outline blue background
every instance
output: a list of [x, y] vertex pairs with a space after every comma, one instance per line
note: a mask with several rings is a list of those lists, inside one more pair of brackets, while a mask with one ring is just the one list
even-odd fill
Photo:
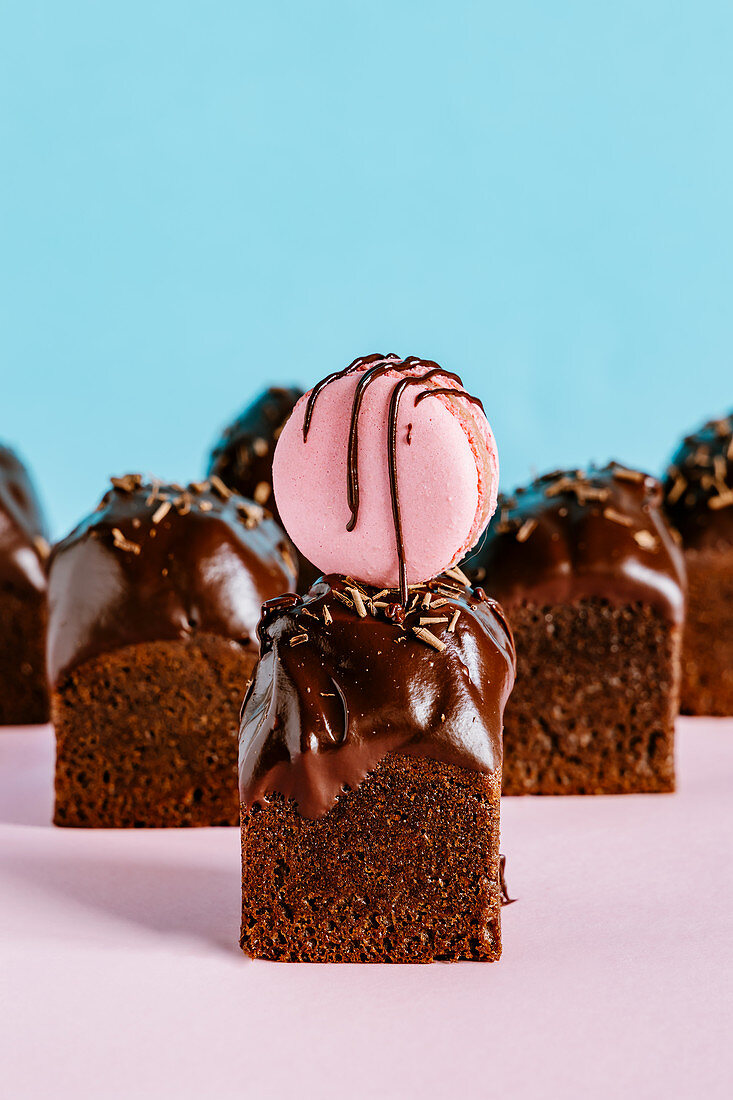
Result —
[[94, 506], [108, 474], [143, 468], [177, 480], [197, 476], [218, 430], [265, 382], [313, 381], [359, 354], [379, 350], [437, 358], [483, 397], [500, 444], [505, 488], [538, 469], [613, 456], [658, 470], [681, 432], [732, 405], [733, 6], [728, 2], [484, 2], [206, 2], [3, 0], [0, 9], [0, 395], [0, 436], [18, 445], [35, 469], [58, 535]]

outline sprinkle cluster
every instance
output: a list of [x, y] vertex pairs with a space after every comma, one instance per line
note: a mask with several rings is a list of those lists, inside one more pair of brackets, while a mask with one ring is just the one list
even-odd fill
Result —
[[[149, 533], [154, 536], [154, 530], [171, 512], [183, 517], [192, 512], [209, 513], [231, 502], [236, 517], [247, 530], [256, 529], [267, 514], [262, 507], [234, 494], [217, 475], [212, 475], [205, 481], [191, 482], [185, 487], [177, 483], [165, 483], [156, 479], [146, 481], [140, 473], [131, 473], [123, 476], [110, 478], [112, 489], [105, 495], [97, 508], [97, 512], [103, 512], [115, 494], [144, 497], [144, 507], [149, 510], [149, 520], [153, 528]], [[121, 552], [137, 555], [141, 553], [141, 545], [123, 533], [119, 527], [112, 527], [111, 532], [113, 544]], [[131, 521], [132, 527], [137, 529], [143, 525], [140, 516], [134, 516]]]
[[715, 512], [733, 506], [733, 413], [726, 418], [711, 420], [693, 435], [686, 437], [668, 470], [665, 488], [667, 506], [693, 509], [702, 505]]
[[[590, 507], [593, 513], [618, 526], [628, 528], [631, 536], [642, 549], [655, 552], [660, 546], [658, 537], [646, 528], [632, 529], [637, 525], [634, 518], [613, 506], [614, 494], [613, 485], [607, 481], [643, 486], [646, 493], [658, 492], [658, 482], [641, 471], [628, 468], [613, 462], [603, 470], [554, 471], [538, 479], [528, 487], [518, 489], [514, 495], [499, 497], [499, 519], [494, 528], [498, 534], [513, 534], [517, 542], [523, 543], [530, 539], [539, 526], [539, 520], [534, 516], [521, 515], [522, 497], [531, 491], [538, 492], [548, 501], [558, 498], [557, 514], [562, 517], [568, 516], [568, 506], [563, 501], [571, 501], [581, 507]], [[520, 516], [511, 516], [514, 509], [520, 510]]]

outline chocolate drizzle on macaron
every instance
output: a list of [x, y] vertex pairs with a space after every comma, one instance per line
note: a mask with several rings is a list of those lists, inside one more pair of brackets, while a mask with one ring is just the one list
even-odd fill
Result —
[[351, 515], [345, 529], [352, 531], [357, 523], [359, 508], [358, 456], [359, 444], [359, 415], [366, 390], [375, 379], [391, 372], [411, 375], [397, 380], [391, 394], [388, 418], [388, 460], [390, 495], [399, 566], [399, 596], [403, 607], [407, 602], [407, 570], [403, 536], [398, 478], [396, 437], [400, 402], [406, 387], [425, 384], [439, 378], [453, 380], [457, 386], [428, 386], [415, 396], [415, 406], [428, 397], [463, 398], [483, 409], [481, 401], [466, 391], [459, 376], [440, 367], [437, 363], [412, 356], [402, 359], [393, 353], [384, 356], [377, 354], [355, 359], [348, 367], [328, 375], [315, 385], [309, 395], [303, 423], [303, 442], [307, 440], [315, 407], [319, 396], [328, 385], [355, 372], [365, 371], [355, 390], [350, 420], [347, 465], [347, 499]]

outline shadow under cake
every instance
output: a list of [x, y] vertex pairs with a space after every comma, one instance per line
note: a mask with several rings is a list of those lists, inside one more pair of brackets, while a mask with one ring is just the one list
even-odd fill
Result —
[[15, 453], [0, 445], [0, 725], [20, 725], [48, 722], [49, 704], [45, 665], [45, 645], [47, 614], [46, 598], [47, 588], [46, 566], [49, 550], [46, 523], [28, 471]]
[[683, 441], [674, 456], [665, 479], [665, 506], [670, 520], [681, 536], [688, 574], [688, 600], [682, 659], [681, 710], [686, 714], [728, 716], [733, 714], [733, 417], [711, 421]]
[[48, 660], [57, 743], [55, 824], [68, 826], [137, 827], [238, 824], [237, 741], [240, 704], [257, 657], [255, 630], [262, 602], [290, 588], [295, 578], [289, 567], [289, 546], [278, 526], [257, 506], [210, 482], [182, 486], [143, 482], [138, 474], [116, 479], [97, 510], [54, 549], [50, 567]]
[[[231, 489], [267, 508], [279, 523], [280, 518], [273, 490], [272, 466], [275, 448], [282, 429], [303, 391], [294, 387], [270, 387], [257, 396], [222, 433], [209, 456], [208, 476], [217, 476]], [[307, 591], [320, 574], [319, 570], [295, 549], [298, 566], [298, 591]]]
[[248, 955], [275, 960], [323, 962], [422, 962], [464, 959], [493, 961], [501, 955], [500, 914], [502, 887], [499, 841], [502, 712], [514, 678], [514, 643], [498, 606], [447, 577], [411, 588], [407, 615], [397, 601], [397, 593], [360, 586], [344, 577], [329, 576], [316, 583], [306, 597], [284, 597], [265, 608], [260, 627], [261, 657], [243, 709], [240, 743], [240, 783], [242, 806], [242, 948]]
[[505, 714], [503, 794], [605, 794], [673, 791], [675, 785], [674, 726], [678, 711], [681, 639], [685, 602], [684, 562], [661, 510], [661, 486], [655, 479], [613, 463], [604, 468], [550, 473], [500, 500], [499, 508], [480, 549], [463, 564], [467, 574], [503, 604], [513, 629], [517, 650], [517, 682]]

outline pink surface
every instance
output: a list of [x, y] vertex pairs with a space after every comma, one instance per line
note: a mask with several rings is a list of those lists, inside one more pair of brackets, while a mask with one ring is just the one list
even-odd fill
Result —
[[503, 850], [507, 853], [509, 886], [519, 901], [504, 912], [504, 959], [499, 963], [419, 966], [292, 966], [246, 961], [236, 947], [239, 899], [237, 830], [95, 832], [50, 828], [52, 753], [51, 730], [0, 731], [0, 1094], [9, 1098], [78, 1098], [301, 1097], [612, 1097], [729, 1097], [733, 1068], [731, 970], [733, 963], [733, 720], [681, 720], [678, 793], [673, 796], [503, 801]]
[[[340, 572], [374, 585], [395, 587], [398, 583], [398, 563], [389, 485], [388, 422], [390, 396], [400, 376], [395, 371], [375, 379], [366, 391], [359, 417], [358, 463], [360, 498], [358, 521], [352, 533], [345, 528], [351, 516], [347, 500], [347, 460], [349, 429], [354, 393], [363, 370], [331, 382], [317, 397], [306, 443], [302, 433], [307, 395], [298, 402], [280, 437], [274, 457], [273, 484], [279, 512], [290, 537], [303, 554], [325, 573]], [[481, 409], [464, 399], [436, 397], [414, 404], [421, 385], [406, 389], [399, 407], [396, 462], [408, 583], [422, 582], [459, 561], [477, 540], [497, 505], [498, 459], [494, 438]], [[439, 379], [425, 386], [457, 385], [449, 379]]]

